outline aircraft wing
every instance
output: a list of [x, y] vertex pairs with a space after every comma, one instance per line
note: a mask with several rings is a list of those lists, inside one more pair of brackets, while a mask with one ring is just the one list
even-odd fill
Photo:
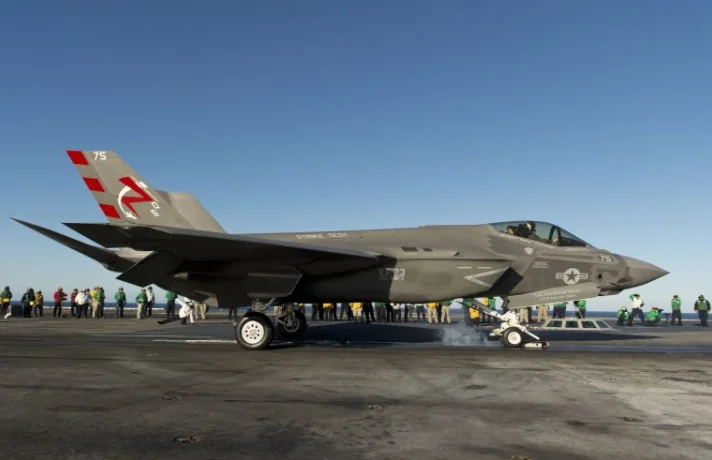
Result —
[[102, 248], [90, 245], [41, 226], [15, 218], [11, 218], [16, 222], [41, 234], [94, 260], [110, 270], [118, 272], [128, 270], [134, 263], [120, 257], [112, 251]]
[[105, 248], [118, 247], [128, 247], [142, 251], [169, 251], [186, 260], [197, 261], [220, 261], [237, 260], [247, 262], [261, 262], [277, 260], [281, 261], [297, 259], [347, 259], [378, 260], [378, 256], [365, 252], [343, 248], [337, 248], [294, 242], [270, 240], [253, 236], [235, 235], [181, 228], [152, 226], [80, 223], [65, 223], [65, 225]]

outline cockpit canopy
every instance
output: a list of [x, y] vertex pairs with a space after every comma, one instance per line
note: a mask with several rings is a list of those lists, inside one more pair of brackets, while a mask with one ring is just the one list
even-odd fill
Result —
[[561, 228], [555, 225], [549, 223], [537, 221], [512, 221], [510, 222], [502, 222], [490, 224], [498, 231], [510, 235], [517, 236], [541, 242], [547, 244], [560, 247], [594, 247], [581, 239]]

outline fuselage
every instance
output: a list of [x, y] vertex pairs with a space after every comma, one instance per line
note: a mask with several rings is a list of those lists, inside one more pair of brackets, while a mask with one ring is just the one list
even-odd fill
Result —
[[[239, 291], [241, 282], [251, 272], [282, 266], [295, 268], [303, 275], [288, 300], [300, 302], [385, 301], [414, 303], [468, 297], [497, 297], [514, 296], [563, 287], [573, 288], [584, 283], [595, 283], [602, 295], [614, 294], [628, 288], [644, 284], [664, 275], [665, 271], [647, 263], [596, 248], [578, 239], [565, 246], [561, 245], [563, 230], [559, 238], [525, 238], [507, 233], [505, 225], [451, 225], [388, 229], [248, 234], [267, 240], [307, 243], [316, 246], [346, 248], [378, 255], [378, 259], [368, 260], [311, 260], [257, 260], [247, 263], [193, 263], [182, 267], [173, 277], [172, 283], [184, 284], [194, 290], [210, 295], [229, 286]], [[118, 254], [140, 260], [147, 253]]]

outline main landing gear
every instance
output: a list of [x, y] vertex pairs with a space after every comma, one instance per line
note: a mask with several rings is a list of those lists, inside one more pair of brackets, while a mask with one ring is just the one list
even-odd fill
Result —
[[298, 340], [305, 334], [307, 327], [306, 318], [302, 312], [294, 308], [294, 303], [286, 303], [280, 307], [273, 320], [265, 313], [276, 299], [272, 298], [266, 305], [258, 300], [253, 301], [251, 308], [239, 321], [235, 320], [233, 324], [235, 328], [235, 338], [239, 345], [246, 350], [260, 350], [268, 348], [274, 337], [275, 323], [281, 335], [290, 340]]
[[[516, 309], [510, 310], [503, 314], [491, 309], [475, 300], [475, 306], [479, 311], [500, 321], [500, 326], [492, 330], [487, 338], [492, 341], [498, 340], [507, 348], [525, 348], [542, 349], [551, 347], [549, 343], [541, 340], [540, 338], [532, 333], [523, 325], [518, 320]], [[508, 302], [505, 301], [505, 307]]]

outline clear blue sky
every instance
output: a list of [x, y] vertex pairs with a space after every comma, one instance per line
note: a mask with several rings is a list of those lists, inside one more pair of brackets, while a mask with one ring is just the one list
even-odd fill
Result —
[[[76, 236], [60, 222], [104, 222], [102, 214], [65, 155], [64, 149], [116, 150], [156, 188], [193, 192], [230, 232], [256, 232], [354, 229], [432, 224], [465, 224], [524, 219], [552, 221], [597, 246], [650, 261], [672, 273], [640, 290], [647, 304], [657, 302], [666, 306], [674, 292], [690, 303], [700, 292], [712, 296], [710, 257], [712, 139], [712, 1], [694, 1], [404, 1], [102, 1], [25, 1], [4, 2], [0, 15], [0, 153], [2, 160], [1, 285], [10, 284], [18, 295], [28, 285], [51, 292], [59, 283], [66, 288], [103, 284], [111, 293], [119, 283], [101, 266], [9, 220], [12, 215]], [[590, 300], [592, 310], [620, 307], [623, 296]]]

